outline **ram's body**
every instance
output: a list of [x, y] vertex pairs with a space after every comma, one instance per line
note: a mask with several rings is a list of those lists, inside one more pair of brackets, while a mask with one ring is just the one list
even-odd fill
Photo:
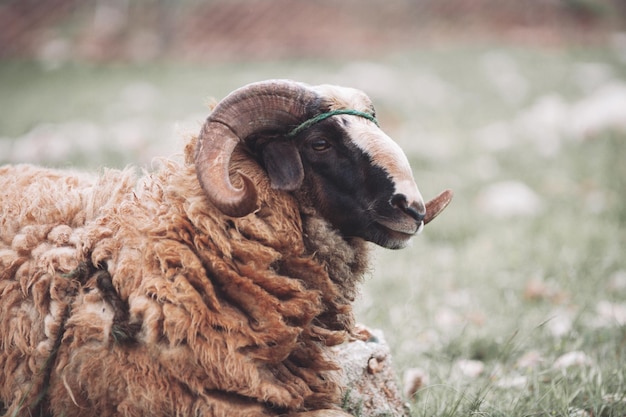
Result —
[[[107, 410], [104, 415], [234, 415], [250, 408], [252, 416], [262, 413], [258, 400], [283, 408], [316, 407], [336, 401], [336, 387], [327, 371], [333, 368], [318, 346], [321, 339], [333, 344], [343, 340], [341, 332], [349, 327], [351, 316], [349, 300], [333, 279], [352, 287], [365, 265], [363, 247], [349, 247], [331, 231], [310, 234], [328, 242], [306, 242], [308, 246], [332, 249], [343, 268], [329, 278], [327, 260], [316, 260], [305, 248], [298, 208], [287, 194], [262, 191], [267, 182], [261, 170], [251, 165], [241, 168], [259, 184], [261, 210], [255, 215], [237, 219], [228, 218], [208, 204], [195, 178], [194, 166], [166, 162], [158, 173], [137, 180], [131, 171], [106, 171], [97, 179], [24, 165], [0, 169], [3, 238], [0, 244], [0, 291], [2, 295], [0, 323], [0, 395], [11, 416], [17, 408], [28, 409], [47, 387], [52, 409], [59, 415], [82, 415], [85, 409]], [[96, 282], [104, 265], [120, 298], [127, 301], [127, 307], [113, 300], [104, 284]], [[81, 264], [95, 265], [81, 271]], [[126, 307], [128, 315], [115, 311]], [[61, 336], [58, 352], [53, 349]]]
[[254, 213], [228, 216], [207, 198], [206, 189], [214, 185], [200, 182], [196, 139], [187, 144], [184, 161], [163, 160], [157, 172], [137, 177], [133, 170], [105, 170], [98, 176], [20, 165], [0, 168], [0, 413], [9, 416], [259, 416], [335, 408], [339, 401], [340, 389], [335, 366], [326, 348], [344, 341], [353, 324], [351, 306], [359, 279], [367, 266], [367, 245], [363, 239], [346, 237], [313, 207], [302, 203], [310, 197], [275, 189], [272, 178], [244, 146], [235, 148], [227, 162], [235, 187], [249, 181], [256, 189]]

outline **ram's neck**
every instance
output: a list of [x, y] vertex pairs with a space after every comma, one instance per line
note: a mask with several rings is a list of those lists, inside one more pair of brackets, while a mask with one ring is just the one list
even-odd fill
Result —
[[358, 292], [358, 286], [368, 268], [369, 252], [369, 244], [360, 238], [346, 240], [324, 219], [317, 215], [312, 210], [302, 214], [304, 243], [307, 250], [318, 262], [324, 265], [330, 277], [338, 287], [345, 298], [350, 301], [354, 300]]

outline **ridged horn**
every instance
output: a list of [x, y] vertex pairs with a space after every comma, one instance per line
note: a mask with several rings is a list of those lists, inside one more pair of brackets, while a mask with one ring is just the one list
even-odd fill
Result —
[[423, 221], [425, 225], [429, 223], [436, 217], [448, 206], [451, 201], [453, 196], [453, 192], [447, 188], [437, 196], [431, 200], [426, 203], [426, 213], [425, 217]]
[[197, 177], [209, 200], [223, 213], [232, 217], [242, 217], [257, 209], [257, 191], [252, 181], [242, 173], [238, 173], [242, 181], [241, 187], [237, 188], [230, 182], [229, 165], [232, 153], [238, 144], [256, 133], [279, 133], [286, 132], [306, 119], [319, 101], [317, 94], [303, 84], [287, 80], [271, 80], [247, 85], [234, 91], [220, 102], [206, 120], [200, 134], [196, 150], [195, 160]]

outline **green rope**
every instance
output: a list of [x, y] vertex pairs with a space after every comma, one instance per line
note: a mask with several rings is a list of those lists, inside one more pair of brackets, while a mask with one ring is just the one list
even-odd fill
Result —
[[319, 122], [336, 115], [341, 115], [345, 114], [349, 115], [353, 115], [365, 118], [373, 122], [378, 126], [378, 122], [374, 116], [368, 113], [367, 113], [352, 109], [340, 109], [320, 114], [314, 117], [307, 120], [296, 127], [287, 134], [287, 137], [293, 137], [297, 135], [306, 129]]

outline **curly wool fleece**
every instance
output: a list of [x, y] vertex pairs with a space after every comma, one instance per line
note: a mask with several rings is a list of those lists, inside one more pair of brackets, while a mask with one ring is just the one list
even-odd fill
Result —
[[154, 415], [261, 416], [308, 409], [331, 408], [340, 401], [337, 369], [325, 347], [341, 343], [354, 326], [351, 305], [358, 282], [367, 265], [367, 245], [359, 239], [347, 242], [309, 207], [300, 207], [292, 195], [272, 190], [262, 169], [242, 153], [235, 152], [232, 169], [246, 173], [258, 186], [260, 210], [243, 218], [228, 218], [208, 203], [197, 181], [192, 157], [195, 140], [187, 144], [185, 162], [163, 160], [159, 171], [138, 178], [133, 170], [105, 170], [98, 176], [23, 165], [0, 167], [0, 411], [12, 416], [48, 415], [73, 417], [90, 413], [101, 417]]

